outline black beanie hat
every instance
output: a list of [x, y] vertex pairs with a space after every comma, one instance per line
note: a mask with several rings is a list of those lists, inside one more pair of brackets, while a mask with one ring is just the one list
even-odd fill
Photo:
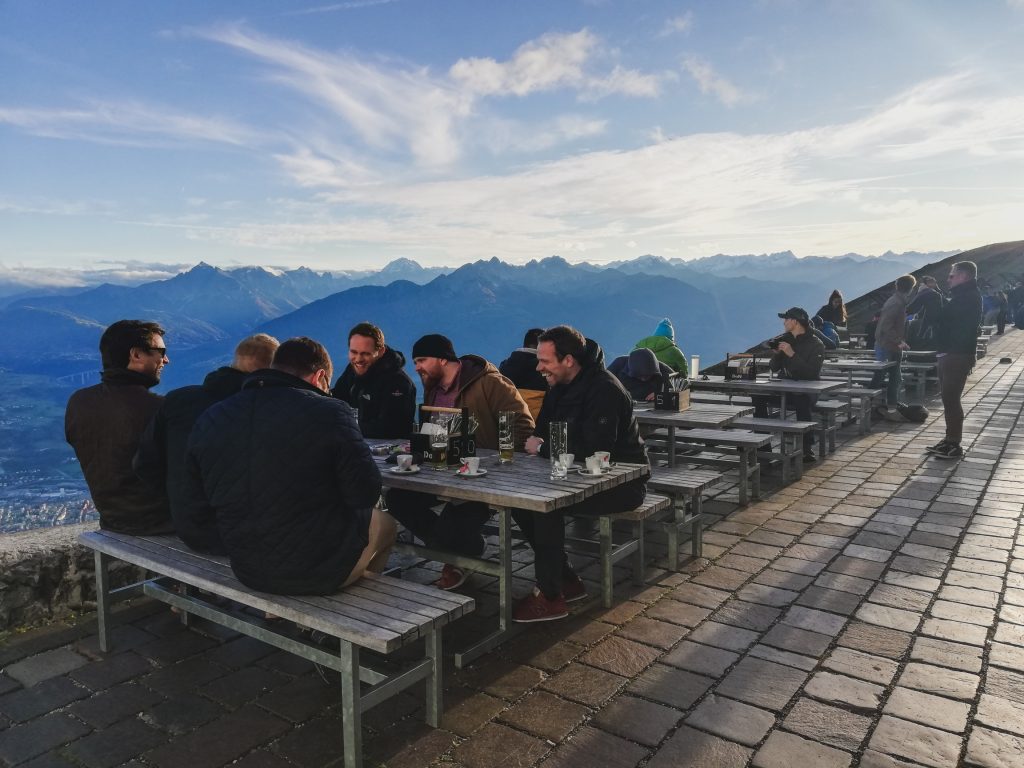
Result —
[[417, 340], [413, 346], [412, 355], [413, 359], [420, 357], [433, 357], [453, 361], [457, 361], [458, 359], [451, 341], [445, 336], [438, 334], [428, 334]]

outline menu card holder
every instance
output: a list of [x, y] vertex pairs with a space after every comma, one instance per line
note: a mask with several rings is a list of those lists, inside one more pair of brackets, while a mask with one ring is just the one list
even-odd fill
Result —
[[[461, 417], [459, 430], [448, 434], [447, 463], [450, 467], [460, 465], [462, 458], [476, 455], [475, 435], [469, 433], [470, 413], [469, 408], [453, 408], [421, 405], [419, 407], [419, 420], [422, 425], [424, 418], [424, 413], [441, 413], [455, 415]], [[418, 436], [427, 440], [416, 440], [418, 435], [414, 435], [411, 444], [415, 462], [417, 447], [421, 450], [425, 444], [428, 456], [430, 451], [429, 442], [429, 435]]]

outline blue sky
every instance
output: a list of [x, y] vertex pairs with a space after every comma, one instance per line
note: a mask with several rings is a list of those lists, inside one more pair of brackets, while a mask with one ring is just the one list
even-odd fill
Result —
[[799, 255], [957, 249], [1024, 237], [1024, 56], [1024, 0], [949, 1], [759, 0], [684, 3], [635, 0], [352, 0], [348, 2], [47, 2], [0, 0], [0, 273], [70, 269], [157, 270], [201, 260], [223, 266], [254, 264], [339, 270], [374, 267], [403, 256], [434, 266], [497, 256], [515, 264], [557, 253], [572, 261], [605, 262], [649, 253], [689, 259], [719, 253], [759, 253], [791, 249]]

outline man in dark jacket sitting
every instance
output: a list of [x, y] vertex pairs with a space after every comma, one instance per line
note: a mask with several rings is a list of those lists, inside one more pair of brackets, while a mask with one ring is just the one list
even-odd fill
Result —
[[202, 384], [183, 387], [170, 391], [143, 434], [133, 464], [136, 474], [149, 484], [166, 492], [176, 530], [194, 549], [207, 550], [218, 546], [218, 539], [203, 543], [203, 531], [182, 531], [185, 524], [183, 492], [185, 450], [189, 436], [198, 417], [210, 406], [240, 391], [246, 378], [254, 371], [269, 368], [280, 342], [263, 332], [242, 340], [236, 347], [231, 366], [223, 366], [209, 373]]
[[205, 531], [203, 542], [218, 537], [238, 579], [250, 588], [278, 594], [328, 594], [357, 580], [367, 570], [379, 572], [384, 566], [396, 532], [394, 521], [376, 506], [382, 489], [379, 471], [349, 405], [329, 396], [332, 364], [325, 347], [310, 338], [290, 338], [277, 349], [271, 369], [258, 372], [246, 381], [241, 392], [209, 408], [197, 421], [187, 446], [185, 491], [187, 530]]
[[635, 401], [654, 401], [656, 392], [668, 389], [668, 383], [674, 372], [669, 366], [659, 361], [652, 350], [644, 348], [638, 348], [631, 351], [629, 355], [617, 357], [608, 367], [608, 371], [615, 376]]
[[416, 391], [412, 380], [403, 369], [405, 359], [402, 353], [387, 346], [381, 329], [370, 323], [364, 322], [356, 325], [348, 332], [349, 363], [335, 384], [332, 392], [333, 396], [348, 403], [358, 413], [358, 422], [364, 438], [407, 438], [414, 428]]
[[513, 383], [528, 406], [534, 421], [538, 417], [544, 396], [547, 390], [547, 384], [543, 377], [537, 370], [537, 349], [538, 339], [545, 329], [539, 328], [530, 328], [525, 335], [522, 347], [515, 350], [499, 366], [499, 372]]
[[[796, 380], [819, 380], [825, 352], [823, 344], [810, 332], [810, 320], [806, 311], [799, 307], [793, 307], [778, 315], [783, 321], [785, 333], [773, 342], [775, 352], [770, 360], [770, 369], [779, 373], [780, 377]], [[787, 397], [787, 404], [793, 408], [798, 420], [812, 421], [812, 407], [817, 398], [810, 395], [792, 394]], [[779, 405], [779, 397], [754, 394], [752, 398], [755, 409], [755, 417], [767, 418], [769, 406]], [[813, 432], [805, 436], [803, 460], [808, 463], [816, 461], [813, 451], [814, 440]]]
[[102, 334], [99, 345], [103, 367], [101, 383], [76, 391], [68, 401], [65, 418], [66, 440], [74, 449], [100, 518], [100, 528], [132, 534], [174, 532], [164, 491], [143, 482], [134, 472], [131, 464], [142, 434], [164, 398], [148, 390], [159, 384], [162, 369], [169, 361], [163, 337], [165, 332], [157, 323], [138, 320], [121, 320], [112, 324]]
[[[526, 442], [526, 453], [550, 457], [546, 441], [551, 421], [567, 422], [568, 451], [583, 459], [599, 451], [609, 451], [612, 461], [647, 464], [648, 457], [634, 417], [632, 399], [619, 382], [603, 365], [603, 353], [599, 345], [568, 326], [556, 326], [541, 334], [538, 346], [538, 369], [546, 378], [549, 388], [533, 435]], [[596, 515], [631, 510], [642, 504], [646, 493], [646, 479], [638, 479], [597, 494], [559, 512], [539, 513], [514, 509], [512, 515], [535, 552], [534, 567], [537, 585], [532, 594], [521, 600], [514, 610], [513, 621], [525, 623], [558, 619], [568, 616], [567, 603], [586, 597], [583, 583], [569, 565], [564, 549], [565, 533], [563, 514]]]

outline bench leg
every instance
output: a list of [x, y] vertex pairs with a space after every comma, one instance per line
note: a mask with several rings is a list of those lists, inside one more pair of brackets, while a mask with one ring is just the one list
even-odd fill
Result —
[[612, 521], [606, 516], [600, 516], [599, 521], [599, 534], [602, 590], [602, 603], [605, 608], [611, 608], [614, 576], [612, 558]]
[[361, 731], [361, 704], [360, 679], [359, 648], [348, 641], [341, 641], [340, 656], [342, 667], [340, 678], [342, 691], [342, 729], [344, 764], [345, 768], [362, 768]]
[[678, 571], [679, 563], [679, 529], [685, 518], [685, 500], [680, 496], [672, 496], [672, 513], [668, 522], [665, 527], [668, 549], [668, 555], [667, 559], [670, 572]]
[[439, 728], [443, 709], [443, 672], [442, 633], [439, 628], [428, 633], [425, 638], [426, 654], [432, 664], [432, 671], [426, 682], [426, 723], [435, 728]]
[[644, 582], [645, 560], [645, 524], [643, 520], [638, 520], [633, 523], [633, 534], [637, 541], [637, 546], [633, 568], [633, 581], [635, 585], [642, 585]]
[[748, 492], [749, 477], [747, 452], [743, 450], [738, 450], [739, 464], [739, 486], [738, 490], [739, 498], [739, 505], [744, 506], [749, 503]]
[[694, 558], [698, 558], [702, 557], [703, 524], [702, 517], [702, 494], [698, 491], [692, 495], [691, 510], [694, 520], [691, 526], [691, 553]]
[[797, 481], [802, 480], [803, 471], [804, 437], [802, 433], [793, 434], [794, 442], [793, 472]]
[[110, 651], [110, 614], [109, 573], [108, 569], [111, 557], [97, 550], [94, 553], [96, 592], [97, 616], [99, 649], [105, 653]]

